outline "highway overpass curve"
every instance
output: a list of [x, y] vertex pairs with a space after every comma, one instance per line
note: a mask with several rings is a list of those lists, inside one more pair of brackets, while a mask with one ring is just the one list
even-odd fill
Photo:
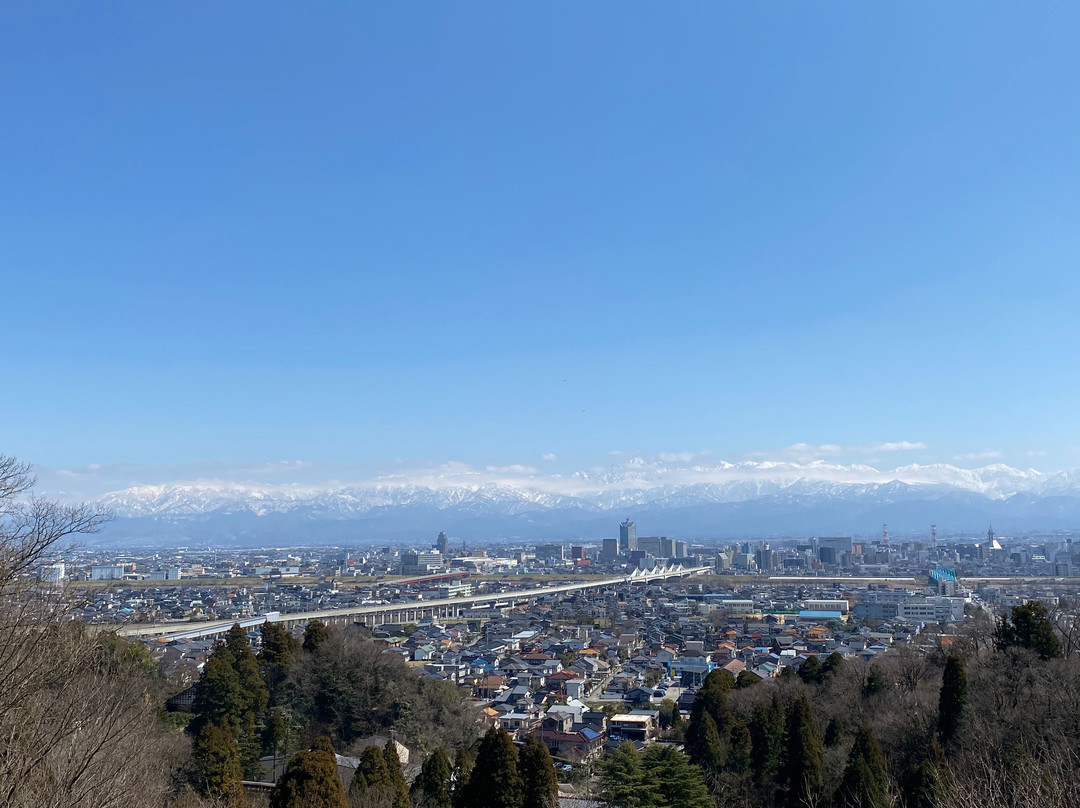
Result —
[[[681, 567], [646, 573], [636, 571], [629, 575], [579, 583], [555, 585], [524, 590], [447, 599], [381, 604], [325, 610], [281, 614], [275, 620], [284, 624], [301, 623], [317, 620], [329, 623], [354, 622], [359, 618], [369, 618], [362, 621], [371, 624], [415, 622], [426, 617], [457, 617], [461, 610], [502, 601], [516, 603], [552, 595], [558, 595], [630, 583], [644, 583], [694, 575], [712, 569], [708, 567], [685, 568]], [[156, 637], [164, 639], [204, 637], [224, 633], [236, 622], [246, 628], [260, 625], [267, 620], [266, 615], [247, 618], [189, 623], [136, 624], [122, 627], [116, 631], [120, 636], [137, 638]]]

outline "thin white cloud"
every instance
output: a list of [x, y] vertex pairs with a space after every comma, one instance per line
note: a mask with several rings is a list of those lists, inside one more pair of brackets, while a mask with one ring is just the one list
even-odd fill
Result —
[[544, 461], [554, 461], [557, 459], [557, 455], [553, 453], [546, 453], [541, 456]]
[[486, 472], [498, 474], [518, 474], [533, 475], [537, 473], [537, 469], [533, 467], [519, 464], [514, 464], [506, 466], [496, 466], [490, 465], [484, 468]]
[[863, 462], [877, 462], [883, 453], [903, 451], [916, 451], [928, 449], [925, 442], [906, 441], [885, 441], [860, 445], [845, 445], [829, 443], [817, 444], [799, 442], [780, 450], [749, 452], [746, 457], [752, 459], [780, 459], [803, 463], [809, 463], [817, 460], [838, 459], [842, 458], [857, 459]]
[[954, 456], [953, 460], [960, 462], [977, 462], [989, 460], [998, 459], [1002, 457], [1002, 451], [987, 449], [982, 451], [963, 454]]
[[695, 459], [709, 455], [709, 450], [701, 451], [661, 452], [656, 456], [660, 461], [668, 463], [684, 462], [689, 462]]
[[927, 450], [927, 445], [923, 442], [898, 441], [896, 442], [886, 442], [874, 444], [866, 448], [871, 452], [882, 452]]

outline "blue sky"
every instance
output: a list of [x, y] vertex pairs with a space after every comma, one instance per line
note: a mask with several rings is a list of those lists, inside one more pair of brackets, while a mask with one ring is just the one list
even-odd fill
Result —
[[7, 3], [0, 12], [0, 261], [6, 329], [0, 352], [7, 382], [0, 398], [0, 449], [51, 470], [93, 467], [112, 483], [263, 469], [340, 477], [441, 463], [591, 468], [618, 454], [706, 453], [716, 460], [825, 455], [839, 462], [1005, 464], [1052, 469], [1080, 466], [1077, 298], [1080, 248], [1080, 51], [1074, 46], [1080, 8], [1068, 3], [327, 3], [157, 4]]

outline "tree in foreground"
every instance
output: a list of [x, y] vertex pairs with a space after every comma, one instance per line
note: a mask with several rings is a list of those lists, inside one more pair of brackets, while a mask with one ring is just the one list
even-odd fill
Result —
[[311, 620], [305, 628], [302, 646], [303, 650], [313, 654], [329, 637], [329, 629], [323, 622], [316, 620]]
[[493, 728], [487, 731], [481, 742], [473, 769], [466, 786], [463, 805], [467, 808], [522, 808], [522, 783], [517, 764], [517, 752], [509, 735], [503, 728]]
[[943, 776], [947, 766], [941, 746], [934, 739], [926, 756], [907, 770], [902, 780], [903, 804], [906, 808], [938, 808], [943, 790]]
[[333, 748], [328, 738], [322, 737], [317, 739], [311, 750], [299, 752], [290, 760], [281, 779], [271, 794], [270, 803], [271, 808], [350, 808], [337, 769], [336, 759]]
[[195, 717], [190, 726], [191, 731], [197, 734], [206, 722], [229, 726], [239, 745], [242, 769], [250, 778], [262, 775], [259, 760], [263, 745], [256, 729], [258, 719], [268, 704], [268, 692], [246, 634], [238, 624], [234, 624], [223, 641], [216, 644], [203, 669], [193, 707]]
[[872, 664], [863, 689], [863, 696], [872, 696], [886, 691], [889, 687], [889, 682], [880, 667], [876, 664]]
[[246, 702], [235, 667], [235, 661], [231, 650], [223, 643], [217, 643], [208, 657], [202, 671], [193, 706], [195, 717], [190, 726], [193, 732], [199, 732], [203, 723], [227, 724], [233, 727], [240, 726], [243, 722]]
[[809, 701], [803, 695], [794, 701], [789, 709], [787, 724], [787, 736], [780, 776], [784, 796], [783, 805], [787, 808], [803, 808], [818, 802], [823, 787], [824, 773], [824, 744], [817, 728]]
[[396, 788], [387, 767], [383, 751], [380, 747], [373, 745], [365, 748], [361, 754], [359, 764], [349, 785], [348, 796], [351, 805], [355, 808], [393, 808], [396, 797]]
[[947, 659], [943, 674], [943, 680], [939, 698], [939, 707], [938, 728], [942, 743], [946, 748], [950, 747], [958, 735], [967, 701], [967, 678], [964, 663], [957, 655], [951, 654]]
[[753, 751], [753, 742], [748, 725], [740, 719], [734, 719], [731, 724], [729, 732], [729, 750], [727, 766], [728, 770], [737, 775], [747, 774], [751, 766]]
[[614, 808], [650, 808], [657, 805], [657, 795], [654, 782], [648, 778], [639, 753], [632, 742], [625, 741], [602, 762], [601, 797], [603, 801]]
[[473, 767], [473, 760], [468, 749], [463, 746], [458, 748], [455, 754], [453, 770], [452, 808], [465, 808], [468, 795], [468, 784], [471, 778]]
[[736, 678], [736, 689], [744, 689], [761, 683], [762, 679], [758, 676], [748, 671], [742, 670]]
[[678, 730], [681, 723], [681, 716], [678, 706], [673, 700], [664, 698], [659, 707], [659, 716], [660, 728], [663, 730]]
[[786, 722], [784, 707], [778, 694], [774, 692], [768, 703], [759, 703], [754, 709], [749, 726], [752, 741], [751, 768], [755, 782], [759, 785], [766, 786], [774, 781], [781, 764], [785, 740]]
[[169, 740], [157, 725], [160, 681], [146, 668], [144, 654], [107, 639], [100, 641], [76, 619], [81, 600], [70, 597], [60, 581], [40, 580], [40, 571], [61, 560], [78, 536], [98, 531], [109, 515], [86, 505], [67, 505], [34, 495], [35, 480], [28, 464], [0, 454], [0, 739], [0, 804], [7, 808], [41, 808], [45, 806], [76, 806], [86, 808], [157, 804], [168, 787]]
[[402, 769], [396, 743], [391, 737], [383, 747], [383, 756], [389, 777], [390, 784], [393, 790], [393, 808], [411, 808], [411, 804], [408, 785]]
[[685, 747], [691, 761], [701, 767], [704, 772], [710, 777], [717, 776], [726, 763], [726, 750], [721, 740], [717, 725], [709, 711], [701, 711], [691, 725], [692, 732], [688, 731]]
[[558, 781], [551, 756], [546, 746], [537, 737], [530, 737], [519, 751], [518, 769], [522, 782], [523, 793], [522, 808], [558, 808]]
[[659, 799], [656, 805], [668, 808], [713, 808], [713, 800], [701, 769], [690, 762], [689, 758], [670, 745], [658, 745], [649, 748], [643, 756], [643, 763], [649, 779], [654, 783]]
[[1040, 601], [1029, 601], [1023, 604], [1013, 607], [1011, 615], [1001, 617], [995, 631], [995, 643], [1000, 651], [1015, 647], [1029, 649], [1045, 660], [1062, 656], [1061, 645], [1046, 607]]
[[891, 803], [888, 792], [888, 776], [883, 753], [879, 744], [869, 727], [864, 725], [857, 732], [835, 801], [837, 808], [887, 808]]
[[802, 681], [808, 684], [818, 684], [823, 681], [822, 664], [818, 657], [812, 655], [807, 658], [799, 668], [797, 672]]
[[193, 745], [192, 755], [196, 773], [196, 785], [200, 793], [231, 808], [244, 808], [248, 804], [243, 787], [239, 748], [229, 727], [211, 723], [204, 723]]
[[412, 786], [410, 794], [417, 808], [451, 808], [452, 804], [451, 788], [453, 775], [453, 768], [443, 748], [438, 746], [425, 761], [418, 776]]
[[262, 647], [258, 657], [258, 662], [271, 697], [271, 703], [276, 703], [281, 695], [281, 687], [286, 675], [287, 667], [299, 649], [299, 644], [283, 623], [266, 621], [261, 625]]

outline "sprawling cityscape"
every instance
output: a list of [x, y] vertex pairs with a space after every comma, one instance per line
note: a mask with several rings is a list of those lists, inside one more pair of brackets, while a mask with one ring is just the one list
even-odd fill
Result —
[[1080, 808], [1080, 373], [1080, 294], [1079, 3], [952, 3], [430, 2], [0, 3], [0, 299], [4, 303], [0, 408], [0, 808]]
[[[989, 630], [1016, 607], [1039, 602], [1070, 644], [1074, 640], [1080, 591], [1070, 534], [999, 537], [990, 526], [982, 537], [938, 539], [934, 525], [924, 539], [890, 539], [887, 524], [873, 541], [833, 536], [773, 542], [705, 543], [638, 534], [636, 522], [625, 518], [606, 539], [578, 544], [488, 542], [479, 547], [440, 531], [429, 543], [348, 548], [327, 546], [243, 550], [181, 547], [169, 552], [83, 549], [38, 570], [42, 584], [62, 588], [78, 599], [77, 620], [144, 646], [149, 660], [169, 684], [166, 708], [189, 719], [206, 684], [207, 666], [225, 636], [239, 625], [257, 658], [265, 656], [268, 624], [304, 643], [314, 624], [359, 632], [422, 679], [448, 684], [461, 693], [478, 726], [503, 729], [516, 745], [538, 737], [556, 764], [561, 801], [592, 803], [605, 787], [598, 764], [629, 740], [639, 750], [685, 740], [677, 727], [694, 720], [695, 696], [716, 671], [740, 686], [816, 675], [823, 663], [868, 671], [927, 662]], [[387, 741], [378, 735], [355, 742], [337, 764], [344, 784], [356, 777], [364, 748]], [[273, 755], [260, 758], [266, 775], [248, 780], [248, 789], [271, 788], [285, 763]], [[397, 741], [407, 779], [419, 778], [423, 751]]]

